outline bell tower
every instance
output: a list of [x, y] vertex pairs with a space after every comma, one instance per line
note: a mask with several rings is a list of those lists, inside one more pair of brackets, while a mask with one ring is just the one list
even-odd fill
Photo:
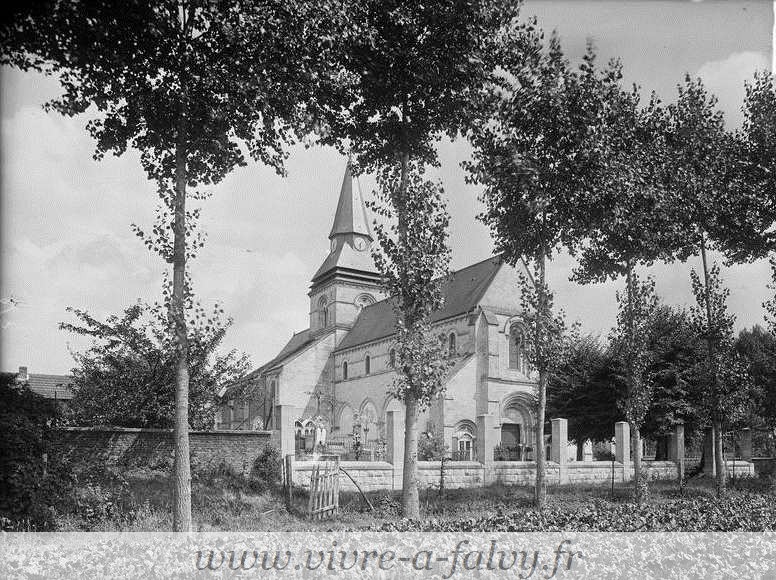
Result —
[[314, 332], [336, 328], [349, 330], [362, 308], [382, 299], [384, 295], [379, 274], [376, 270], [371, 254], [373, 238], [366, 207], [357, 181], [353, 177], [349, 160], [345, 172], [332, 227], [329, 236], [330, 249], [327, 257], [312, 278], [310, 292], [310, 329]]

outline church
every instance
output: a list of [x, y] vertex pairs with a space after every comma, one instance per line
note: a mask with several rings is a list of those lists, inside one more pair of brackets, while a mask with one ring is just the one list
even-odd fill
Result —
[[[328, 453], [346, 453], [356, 446], [363, 457], [402, 463], [404, 430], [404, 406], [391, 395], [395, 374], [394, 334], [396, 315], [392, 301], [386, 296], [371, 256], [374, 240], [365, 201], [347, 165], [329, 236], [329, 254], [311, 278], [309, 290], [309, 327], [295, 334], [275, 357], [222, 393], [225, 403], [217, 419], [216, 429], [264, 429], [273, 431], [280, 442], [282, 454], [313, 452], [322, 448]], [[433, 331], [439, 335], [452, 362], [443, 393], [422, 414], [418, 423], [421, 437], [442, 437], [448, 453], [455, 459], [491, 462], [496, 454], [509, 454], [509, 459], [534, 460], [535, 454], [533, 405], [536, 377], [529, 372], [523, 352], [524, 330], [520, 315], [518, 271], [496, 256], [451, 273], [441, 282], [445, 306], [432, 315]]]

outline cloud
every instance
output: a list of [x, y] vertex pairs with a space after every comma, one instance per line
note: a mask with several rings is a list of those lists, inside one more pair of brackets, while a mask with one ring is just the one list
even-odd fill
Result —
[[745, 93], [744, 82], [752, 79], [755, 71], [770, 70], [770, 65], [766, 54], [758, 52], [738, 52], [732, 54], [723, 60], [711, 61], [703, 64], [697, 72], [697, 76], [702, 78], [707, 88], [719, 98], [718, 106], [725, 114], [726, 119], [730, 127], [740, 127], [743, 117], [741, 110]]

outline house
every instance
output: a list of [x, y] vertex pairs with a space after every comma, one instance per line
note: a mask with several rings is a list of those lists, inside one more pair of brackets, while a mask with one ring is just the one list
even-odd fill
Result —
[[[284, 453], [307, 449], [325, 441], [327, 451], [348, 448], [357, 440], [364, 449], [386, 454], [391, 461], [402, 455], [404, 432], [404, 406], [391, 395], [396, 357], [394, 338], [396, 315], [392, 300], [386, 296], [369, 251], [375, 243], [364, 199], [347, 165], [329, 237], [329, 254], [312, 277], [309, 292], [309, 327], [293, 335], [280, 353], [225, 392], [224, 401], [234, 401], [233, 392], [252, 392], [255, 396], [222, 408], [221, 425], [233, 424], [234, 405], [238, 405], [242, 424], [278, 431]], [[432, 315], [433, 331], [440, 336], [452, 361], [445, 383], [445, 392], [422, 413], [418, 426], [428, 435], [441, 435], [449, 449], [460, 458], [484, 460], [507, 449], [526, 458], [535, 450], [533, 424], [535, 377], [529, 372], [522, 348], [524, 338], [516, 269], [494, 256], [449, 274], [441, 283], [445, 306]]]
[[55, 401], [63, 406], [67, 404], [74, 396], [72, 389], [73, 378], [69, 375], [61, 375], [29, 373], [27, 366], [20, 366], [16, 378], [16, 383], [24, 383], [33, 392], [45, 398], [50, 399]]

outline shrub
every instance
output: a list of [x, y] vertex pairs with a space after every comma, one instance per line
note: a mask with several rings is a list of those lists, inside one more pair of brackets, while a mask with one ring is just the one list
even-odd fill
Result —
[[422, 435], [418, 440], [418, 459], [421, 461], [434, 461], [442, 459], [445, 456], [447, 448], [445, 444], [443, 434], [438, 432], [436, 433], [430, 433], [425, 436]]
[[253, 491], [260, 492], [270, 489], [276, 489], [282, 480], [283, 460], [280, 451], [277, 447], [271, 445], [267, 445], [255, 460], [250, 477], [250, 486]]
[[51, 450], [52, 426], [57, 414], [52, 402], [34, 393], [25, 385], [16, 383], [16, 375], [3, 372], [0, 376], [0, 398], [3, 402], [0, 415], [0, 515], [3, 530], [50, 531], [54, 526], [54, 513], [71, 488], [72, 478], [68, 463]]

